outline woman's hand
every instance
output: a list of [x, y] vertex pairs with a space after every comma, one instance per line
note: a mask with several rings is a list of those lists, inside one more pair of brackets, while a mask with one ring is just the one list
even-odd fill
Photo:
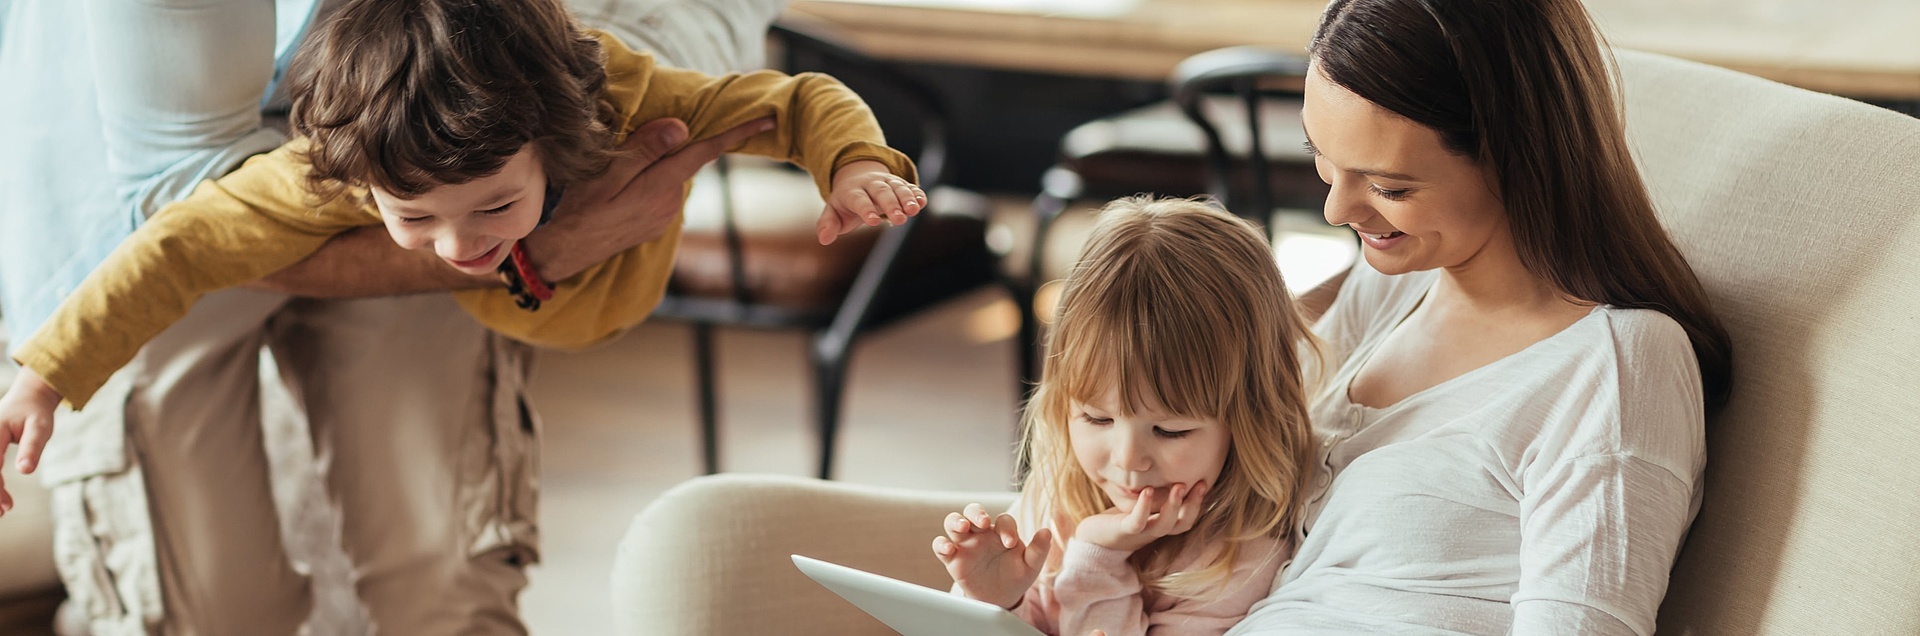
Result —
[[[42, 452], [53, 431], [53, 413], [63, 397], [33, 370], [22, 367], [11, 388], [0, 399], [0, 454], [9, 444], [18, 443], [21, 447], [16, 459], [16, 466], [22, 474], [30, 474], [36, 470]], [[0, 477], [0, 516], [10, 511], [14, 504], [10, 494], [5, 489], [4, 479]]]
[[893, 225], [900, 225], [923, 209], [927, 203], [926, 195], [919, 187], [889, 172], [885, 165], [875, 161], [855, 161], [839, 168], [833, 176], [833, 186], [818, 224], [818, 239], [822, 245], [830, 244], [837, 237], [857, 229], [860, 225], [877, 226], [884, 220]]
[[1163, 505], [1155, 507], [1156, 489], [1149, 487], [1141, 491], [1130, 512], [1122, 512], [1117, 506], [1082, 520], [1077, 526], [1074, 539], [1088, 542], [1111, 549], [1129, 552], [1136, 551], [1163, 537], [1181, 534], [1191, 530], [1201, 513], [1203, 499], [1209, 487], [1205, 481], [1190, 488], [1184, 484], [1173, 484]]
[[1023, 543], [1014, 518], [1006, 513], [990, 519], [983, 506], [971, 503], [960, 513], [950, 513], [944, 524], [946, 535], [933, 539], [933, 550], [965, 596], [1010, 609], [1016, 606], [1037, 579], [1052, 547], [1051, 530], [1045, 527], [1035, 533], [1031, 544]]

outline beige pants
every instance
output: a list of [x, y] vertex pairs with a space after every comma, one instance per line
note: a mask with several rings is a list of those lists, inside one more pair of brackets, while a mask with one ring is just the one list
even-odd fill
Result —
[[309, 578], [288, 559], [273, 499], [262, 435], [260, 352], [268, 346], [309, 426], [328, 495], [339, 511], [342, 546], [353, 563], [354, 585], [379, 634], [523, 634], [515, 599], [527, 581], [522, 568], [538, 559], [535, 519], [538, 425], [524, 395], [530, 352], [482, 329], [445, 294], [322, 302], [235, 289], [206, 297], [111, 380], [83, 413], [62, 412], [43, 468], [53, 489], [57, 561], [72, 600], [95, 635], [145, 634], [268, 635], [297, 633], [314, 604]]

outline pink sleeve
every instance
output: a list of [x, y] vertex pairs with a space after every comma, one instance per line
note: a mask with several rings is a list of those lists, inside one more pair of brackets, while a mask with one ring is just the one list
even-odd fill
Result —
[[1269, 594], [1273, 580], [1287, 555], [1273, 549], [1275, 542], [1268, 540], [1244, 544], [1220, 595], [1206, 600], [1170, 599], [1150, 608], [1144, 605], [1141, 582], [1127, 561], [1130, 554], [1082, 542], [1069, 542], [1059, 577], [1054, 582], [1058, 636], [1084, 636], [1094, 629], [1103, 629], [1108, 636], [1171, 636], [1223, 634], [1246, 615], [1252, 604]]
[[1055, 619], [1059, 614], [1059, 600], [1054, 596], [1052, 586], [1048, 584], [1048, 577], [1043, 575], [1027, 592], [1021, 601], [1010, 611], [1048, 636], [1062, 636]]
[[1084, 636], [1094, 629], [1104, 630], [1107, 636], [1135, 636], [1147, 633], [1149, 625], [1141, 597], [1142, 586], [1138, 576], [1127, 561], [1132, 553], [1110, 549], [1084, 541], [1068, 541], [1059, 572], [1053, 584], [1058, 606], [1057, 621], [1061, 636]]

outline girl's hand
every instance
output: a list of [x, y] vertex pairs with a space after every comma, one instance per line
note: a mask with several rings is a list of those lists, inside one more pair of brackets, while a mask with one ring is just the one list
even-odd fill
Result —
[[830, 244], [837, 237], [852, 231], [863, 225], [877, 226], [884, 220], [892, 225], [900, 225], [926, 207], [927, 197], [918, 186], [890, 173], [883, 163], [863, 160], [853, 162], [839, 168], [833, 176], [831, 193], [818, 223], [818, 239], [822, 245]]
[[944, 523], [946, 534], [933, 540], [933, 549], [965, 596], [1010, 609], [1016, 606], [1038, 577], [1052, 547], [1051, 530], [1044, 527], [1034, 534], [1031, 544], [1023, 544], [1014, 518], [1006, 513], [990, 519], [980, 504], [970, 504], [960, 513], [951, 513]]
[[[40, 456], [53, 430], [53, 413], [63, 397], [36, 373], [23, 367], [5, 396], [0, 398], [0, 453], [13, 442], [21, 445], [15, 463], [21, 473], [30, 474], [36, 470]], [[10, 511], [14, 504], [10, 494], [5, 489], [4, 479], [0, 477], [0, 516]]]
[[1173, 484], [1165, 503], [1156, 510], [1155, 501], [1156, 488], [1142, 489], [1130, 513], [1122, 512], [1117, 506], [1082, 520], [1076, 528], [1075, 540], [1085, 541], [1111, 549], [1129, 552], [1136, 551], [1163, 537], [1177, 535], [1191, 530], [1201, 513], [1203, 498], [1209, 488], [1205, 481], [1190, 488], [1184, 484]]

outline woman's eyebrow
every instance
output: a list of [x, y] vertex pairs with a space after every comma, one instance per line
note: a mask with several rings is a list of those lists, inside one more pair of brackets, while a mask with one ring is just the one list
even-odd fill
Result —
[[[1342, 168], [1345, 172], [1400, 181], [1422, 182], [1419, 178], [1406, 174], [1376, 169], [1360, 168]], [[1303, 132], [1304, 144], [1307, 151], [1314, 156], [1321, 156], [1319, 150], [1310, 137]]]

